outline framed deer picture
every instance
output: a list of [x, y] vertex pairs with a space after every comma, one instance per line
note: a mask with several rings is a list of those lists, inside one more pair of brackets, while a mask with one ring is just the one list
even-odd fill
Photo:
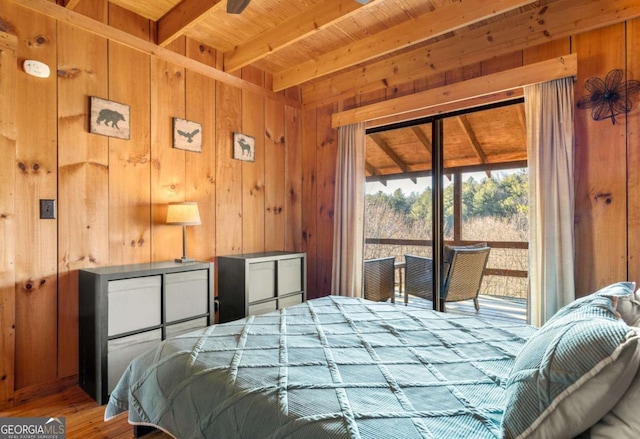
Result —
[[251, 136], [239, 133], [233, 133], [234, 155], [234, 159], [253, 162], [255, 161], [255, 138]]
[[196, 152], [202, 152], [202, 125], [199, 123], [175, 117], [173, 119], [173, 148]]

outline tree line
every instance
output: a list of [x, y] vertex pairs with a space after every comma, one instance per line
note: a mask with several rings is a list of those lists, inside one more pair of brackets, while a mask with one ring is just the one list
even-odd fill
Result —
[[[471, 176], [462, 183], [462, 221], [479, 218], [488, 217], [525, 221], [528, 213], [528, 174], [526, 168], [513, 173], [500, 173], [483, 178], [478, 181]], [[381, 191], [366, 196], [367, 212], [378, 210], [369, 207], [378, 206], [383, 206], [397, 214], [413, 221], [430, 221], [432, 214], [432, 187], [427, 187], [421, 193], [413, 192], [407, 195], [400, 189], [396, 189], [393, 193], [389, 194]], [[454, 187], [451, 183], [445, 187], [443, 193], [444, 229], [453, 228], [454, 198]]]

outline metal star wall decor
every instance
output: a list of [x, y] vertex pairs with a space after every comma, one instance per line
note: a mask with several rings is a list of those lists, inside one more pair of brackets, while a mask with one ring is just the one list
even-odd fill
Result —
[[632, 103], [629, 97], [640, 90], [640, 81], [634, 80], [629, 80], [624, 83], [624, 74], [622, 70], [618, 69], [614, 69], [607, 74], [604, 81], [597, 77], [590, 78], [585, 83], [585, 89], [591, 93], [579, 99], [576, 106], [580, 109], [592, 108], [591, 114], [593, 119], [597, 121], [610, 118], [613, 124], [616, 124], [615, 116], [628, 113], [632, 108]]

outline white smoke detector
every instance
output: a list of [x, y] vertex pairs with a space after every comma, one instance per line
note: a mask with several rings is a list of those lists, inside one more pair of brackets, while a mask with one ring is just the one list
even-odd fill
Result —
[[23, 63], [23, 70], [28, 74], [36, 77], [43, 78], [48, 78], [50, 75], [50, 70], [48, 65], [36, 60], [25, 60]]

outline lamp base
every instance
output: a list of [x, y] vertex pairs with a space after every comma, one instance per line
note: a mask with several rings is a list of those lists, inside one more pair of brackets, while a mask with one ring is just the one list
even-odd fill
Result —
[[196, 261], [192, 258], [183, 257], [181, 258], [177, 258], [176, 257], [175, 262], [184, 263], [192, 262]]

